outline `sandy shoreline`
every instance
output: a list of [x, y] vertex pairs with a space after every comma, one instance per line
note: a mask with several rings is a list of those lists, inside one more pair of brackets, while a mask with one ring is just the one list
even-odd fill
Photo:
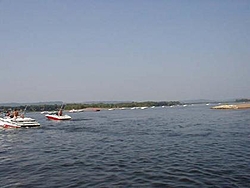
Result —
[[222, 105], [211, 107], [211, 109], [246, 109], [250, 108], [250, 103], [243, 103], [239, 104], [233, 104], [229, 105], [229, 104]]

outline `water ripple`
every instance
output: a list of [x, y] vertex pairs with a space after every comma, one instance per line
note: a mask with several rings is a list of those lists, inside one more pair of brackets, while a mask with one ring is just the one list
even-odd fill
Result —
[[7, 188], [11, 187], [73, 187], [170, 187], [241, 187], [250, 187], [250, 151], [249, 147], [250, 141], [250, 120], [248, 111], [214, 111], [202, 106], [187, 108], [159, 108], [143, 110], [109, 111], [102, 111], [98, 113], [85, 113], [73, 114], [73, 121], [59, 122], [48, 121], [36, 113], [30, 114], [41, 122], [42, 126], [36, 129], [0, 130], [0, 140], [1, 144], [0, 157], [0, 180], [1, 187]]

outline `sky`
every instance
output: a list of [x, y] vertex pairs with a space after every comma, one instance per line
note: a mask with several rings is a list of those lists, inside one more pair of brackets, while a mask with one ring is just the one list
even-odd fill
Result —
[[183, 1], [179, 0], [131, 0], [127, 1], [105, 0], [21, 0], [0, 0], [0, 103], [15, 102], [39, 102], [52, 101], [75, 102], [98, 101], [160, 101], [206, 99], [217, 100], [237, 98], [250, 98], [250, 0], [207, 0], [202, 1], [198, 0]]

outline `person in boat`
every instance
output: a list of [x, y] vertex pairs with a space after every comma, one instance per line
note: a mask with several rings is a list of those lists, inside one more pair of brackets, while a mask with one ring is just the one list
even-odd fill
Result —
[[5, 116], [10, 117], [11, 115], [10, 111], [8, 110], [5, 115]]
[[11, 118], [15, 117], [14, 116], [14, 111], [12, 111], [9, 116]]
[[16, 118], [18, 117], [19, 113], [17, 109], [15, 109], [13, 113], [13, 117]]
[[61, 108], [58, 112], [58, 116], [62, 116], [62, 110]]

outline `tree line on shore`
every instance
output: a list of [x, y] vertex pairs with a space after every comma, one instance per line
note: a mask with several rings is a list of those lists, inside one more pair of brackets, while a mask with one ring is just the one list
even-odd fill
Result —
[[250, 99], [244, 99], [246, 98], [242, 99], [236, 99], [235, 102], [250, 102]]
[[4, 112], [11, 110], [17, 109], [22, 111], [25, 109], [30, 112], [53, 111], [56, 111], [62, 108], [65, 110], [70, 110], [74, 109], [76, 110], [80, 109], [93, 108], [107, 109], [112, 108], [122, 108], [143, 107], [147, 107], [156, 106], [154, 107], [163, 106], [168, 106], [179, 105], [182, 103], [178, 101], [163, 101], [157, 102], [151, 101], [147, 101], [145, 102], [129, 102], [109, 103], [93, 103], [89, 104], [83, 103], [69, 103], [61, 105], [59, 104], [51, 104], [33, 105], [29, 105], [27, 106], [23, 105], [12, 107], [14, 106], [0, 106], [1, 111]]

